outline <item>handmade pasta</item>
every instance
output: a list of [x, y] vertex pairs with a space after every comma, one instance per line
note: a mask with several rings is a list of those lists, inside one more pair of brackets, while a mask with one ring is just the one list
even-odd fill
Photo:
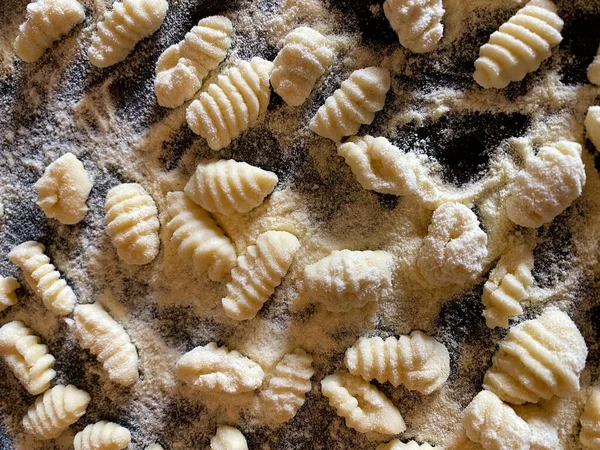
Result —
[[17, 299], [15, 291], [20, 288], [20, 284], [14, 278], [10, 277], [0, 277], [0, 311], [2, 311], [9, 307], [14, 305], [17, 303]]
[[74, 450], [119, 450], [124, 449], [129, 445], [131, 438], [130, 432], [125, 428], [114, 423], [105, 421], [101, 421], [88, 425], [80, 432], [76, 434], [74, 441]]
[[445, 12], [443, 7], [442, 0], [386, 0], [383, 5], [384, 13], [391, 26], [398, 35], [400, 42], [403, 46], [416, 53], [423, 53], [430, 52], [436, 49], [439, 41], [442, 37], [444, 28], [441, 22]]
[[210, 445], [211, 450], [248, 450], [248, 446], [244, 436], [238, 429], [228, 426], [220, 426], [217, 430], [216, 434], [211, 438]]

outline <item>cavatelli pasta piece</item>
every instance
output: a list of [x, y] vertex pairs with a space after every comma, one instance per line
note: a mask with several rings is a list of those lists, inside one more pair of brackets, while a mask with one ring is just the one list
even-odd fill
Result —
[[174, 109], [193, 97], [210, 71], [215, 70], [225, 58], [230, 47], [233, 28], [231, 21], [223, 16], [211, 16], [203, 19], [187, 33], [182, 41], [171, 46], [160, 55], [156, 67], [156, 77], [154, 83], [155, 92], [160, 105]]
[[218, 76], [218, 81], [210, 85], [207, 90], [189, 105], [186, 112], [187, 123], [194, 133], [198, 134], [204, 138], [211, 149], [219, 150], [227, 146], [244, 131], [255, 124], [261, 114], [266, 111], [270, 98], [270, 87], [269, 78], [273, 67], [273, 63], [255, 56], [250, 62], [242, 61], [238, 67], [229, 69], [223, 74]]
[[79, 305], [74, 309], [75, 335], [83, 349], [88, 349], [103, 364], [103, 368], [107, 371], [109, 380], [124, 386], [130, 386], [138, 380], [138, 357], [136, 349], [125, 329], [108, 314], [98, 302], [93, 304]]
[[390, 75], [388, 70], [380, 67], [368, 67], [353, 72], [330, 97], [326, 99], [325, 104], [321, 106], [309, 124], [309, 129], [319, 135], [338, 142], [345, 136], [357, 134], [361, 124], [371, 124], [374, 119], [375, 113], [383, 109], [386, 95], [390, 87]]
[[86, 202], [92, 187], [88, 174], [83, 165], [76, 156], [69, 152], [57, 159], [47, 167], [42, 177], [34, 184], [38, 193], [37, 204], [49, 218], [54, 218], [65, 224], [76, 224], [83, 219], [88, 210]]
[[274, 65], [270, 79], [274, 90], [288, 105], [295, 106], [301, 105], [307, 99], [314, 87], [318, 78], [322, 76], [335, 57], [333, 51], [329, 48], [327, 39], [319, 32], [309, 27], [298, 27], [287, 35], [284, 40], [283, 46], [274, 61]]
[[20, 284], [14, 278], [10, 277], [0, 277], [0, 312], [11, 306], [15, 305], [17, 302], [17, 298], [15, 292], [19, 287], [20, 289]]
[[585, 408], [580, 420], [581, 424], [580, 441], [584, 447], [595, 450], [600, 449], [600, 390], [594, 389], [589, 397], [588, 397]]
[[236, 394], [255, 390], [262, 384], [264, 373], [260, 365], [236, 351], [231, 351], [225, 346], [219, 347], [214, 341], [204, 346], [199, 346], [181, 356], [177, 363], [176, 368], [178, 378], [188, 384], [192, 389], [200, 391], [219, 391], [231, 394]]
[[424, 53], [434, 51], [443, 35], [444, 28], [441, 22], [445, 12], [443, 7], [442, 0], [386, 0], [383, 6], [385, 15], [391, 26], [398, 35], [401, 45], [415, 53]]
[[160, 224], [158, 218], [158, 212], [155, 202], [142, 186], [136, 183], [125, 183], [117, 186], [108, 191], [106, 196], [105, 213], [106, 233], [110, 237], [119, 257], [128, 264], [139, 265], [148, 264], [155, 258], [159, 251], [160, 243], [158, 232]]
[[552, 146], [542, 147], [536, 155], [528, 158], [523, 169], [519, 171], [510, 188], [510, 192], [506, 202], [506, 209], [509, 219], [518, 225], [532, 228], [536, 228], [551, 221], [568, 207], [581, 193], [586, 180], [585, 168], [581, 158], [582, 150], [581, 145], [575, 142], [561, 141]]
[[120, 2], [114, 2], [112, 11], [106, 13], [103, 20], [97, 24], [97, 28], [92, 37], [92, 42], [87, 53], [92, 64], [101, 68], [113, 65], [124, 60], [139, 41], [149, 36], [159, 29], [164, 20], [168, 7], [168, 0], [124, 0]]
[[246, 254], [238, 257], [237, 265], [231, 272], [232, 279], [227, 286], [227, 296], [222, 299], [222, 304], [227, 316], [235, 320], [248, 320], [253, 318], [273, 293], [290, 267], [295, 254], [301, 245], [294, 235], [284, 231], [267, 231], [259, 236], [255, 245], [247, 248]]
[[587, 70], [587, 77], [591, 84], [600, 85], [600, 46], [597, 53], [597, 54], [592, 62], [589, 66]]
[[65, 280], [60, 278], [60, 274], [50, 262], [50, 258], [44, 253], [45, 247], [41, 244], [34, 241], [29, 241], [23, 243], [12, 249], [8, 256], [9, 260], [21, 268], [29, 285], [37, 294], [41, 296], [44, 304], [50, 311], [60, 315], [65, 315], [70, 313], [73, 309], [77, 300], [74, 293]]
[[420, 445], [415, 441], [411, 441], [404, 443], [397, 439], [385, 444], [380, 444], [375, 450], [444, 450], [440, 447], [435, 447], [430, 445], [426, 443]]
[[125, 449], [129, 444], [131, 440], [131, 435], [129, 430], [115, 423], [104, 421], [101, 421], [87, 426], [81, 431], [77, 433], [74, 439], [74, 450], [118, 450]]
[[600, 151], [600, 106], [592, 106], [588, 108], [588, 109], [585, 121], [585, 126], [588, 139], [591, 141], [598, 151]]
[[146, 448], [148, 449], [145, 450], [164, 450], [164, 448], [159, 444], [153, 444]]
[[246, 163], [232, 160], [210, 160], [198, 164], [197, 169], [185, 187], [185, 193], [195, 202], [206, 210], [212, 213], [230, 214], [234, 212], [245, 213], [258, 206], [263, 202], [265, 197], [271, 193], [278, 181], [277, 175]]
[[19, 321], [12, 321], [0, 327], [0, 354], [20, 382], [31, 395], [38, 395], [49, 389], [51, 381], [57, 374], [53, 369], [55, 358], [48, 351], [48, 347], [41, 343], [41, 339], [29, 328]]
[[304, 288], [311, 298], [324, 304], [329, 311], [336, 312], [346, 312], [354, 308], [361, 308], [369, 302], [373, 302], [386, 295], [391, 288], [392, 270], [394, 264], [393, 257], [390, 253], [383, 251], [353, 251], [345, 249], [340, 251], [333, 251], [330, 255], [304, 268]]
[[85, 11], [82, 5], [75, 0], [36, 0], [27, 5], [27, 19], [19, 28], [19, 33], [14, 42], [14, 47], [17, 55], [24, 61], [30, 63], [36, 61], [53, 43], [71, 31], [75, 26], [83, 21], [85, 17]]
[[230, 241], [208, 213], [197, 205], [182, 192], [168, 192], [167, 197], [167, 211], [170, 219], [166, 226], [171, 235], [171, 242], [177, 246], [179, 256], [186, 261], [192, 262], [195, 270], [199, 272], [208, 270], [208, 276], [214, 281], [220, 281], [231, 272], [232, 268], [236, 266], [236, 252]]
[[511, 329], [504, 340], [500, 343], [499, 348], [493, 359], [493, 365], [485, 374], [483, 387], [492, 392], [504, 401], [516, 404], [528, 402], [536, 403], [540, 399], [548, 399], [554, 395], [562, 397], [579, 392], [579, 378], [587, 356], [587, 347], [580, 332], [569, 316], [557, 309], [543, 313], [539, 318], [523, 322]]
[[25, 431], [39, 440], [46, 440], [56, 438], [65, 430], [79, 419], [84, 414], [91, 399], [88, 393], [71, 385], [66, 386], [58, 385], [46, 391], [42, 396], [37, 397], [34, 403], [28, 410], [22, 421]]
[[292, 353], [286, 354], [280, 362], [276, 366], [272, 376], [268, 382], [266, 387], [261, 393], [262, 408], [269, 419], [276, 423], [283, 423], [292, 419], [303, 404], [305, 400], [305, 394], [311, 390], [312, 385], [310, 380], [315, 371], [312, 365], [313, 358], [303, 350], [298, 348]]
[[475, 63], [474, 80], [484, 88], [504, 88], [512, 81], [520, 81], [530, 72], [537, 71], [542, 61], [550, 57], [552, 49], [562, 41], [561, 33], [563, 26], [563, 22], [557, 14], [556, 6], [549, 0], [531, 0], [495, 32], [491, 35], [488, 43], [481, 47], [479, 57]]
[[235, 428], [228, 426], [220, 426], [217, 430], [215, 436], [211, 438], [210, 445], [211, 450], [248, 450], [247, 442], [243, 434]]

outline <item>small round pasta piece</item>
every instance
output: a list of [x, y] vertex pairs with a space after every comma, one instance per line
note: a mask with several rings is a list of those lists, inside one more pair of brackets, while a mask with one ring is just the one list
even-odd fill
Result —
[[228, 426], [219, 426], [215, 435], [211, 438], [210, 445], [211, 450], [248, 450], [247, 442], [243, 434], [235, 428]]

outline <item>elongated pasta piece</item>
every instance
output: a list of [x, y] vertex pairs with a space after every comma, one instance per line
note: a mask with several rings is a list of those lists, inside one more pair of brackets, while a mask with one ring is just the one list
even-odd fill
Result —
[[74, 450], [118, 450], [125, 449], [129, 444], [131, 440], [131, 435], [129, 430], [115, 423], [104, 421], [100, 421], [87, 426], [74, 437]]
[[0, 277], [0, 312], [11, 306], [15, 305], [17, 302], [17, 297], [15, 291], [21, 287], [17, 280], [11, 277]]
[[400, 42], [403, 46], [416, 53], [423, 53], [430, 52], [436, 49], [438, 43], [442, 37], [444, 28], [441, 22], [445, 12], [443, 7], [442, 0], [386, 0], [383, 6], [385, 15], [391, 26], [398, 35]]

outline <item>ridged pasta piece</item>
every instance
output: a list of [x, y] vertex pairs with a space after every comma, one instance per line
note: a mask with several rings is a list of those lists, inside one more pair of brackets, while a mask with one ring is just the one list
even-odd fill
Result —
[[219, 347], [214, 341], [206, 345], [197, 347], [181, 356], [177, 362], [176, 369], [178, 378], [188, 384], [192, 389], [200, 391], [219, 391], [231, 394], [236, 394], [254, 390], [261, 386], [264, 376], [264, 372], [258, 364], [234, 350], [230, 351], [226, 346]]
[[447, 348], [433, 338], [419, 331], [413, 331], [409, 336], [405, 335], [396, 338], [391, 336], [384, 340], [379, 337], [362, 337], [351, 347], [345, 353], [345, 364], [351, 374], [360, 376], [367, 381], [374, 379], [381, 383], [389, 382], [396, 387], [401, 384], [410, 390], [415, 390], [425, 394], [429, 394], [439, 389], [446, 381], [450, 373], [450, 360]]
[[17, 297], [15, 291], [21, 287], [17, 280], [12, 277], [0, 277], [0, 312], [11, 306], [15, 305], [17, 302]]
[[531, 271], [534, 265], [533, 254], [530, 248], [525, 245], [520, 245], [501, 257], [497, 265], [490, 273], [489, 278], [483, 288], [482, 302], [485, 307], [483, 314], [486, 320], [486, 325], [490, 328], [500, 327], [509, 328], [509, 318], [524, 313], [520, 303], [529, 297], [527, 290], [534, 282]]
[[592, 106], [588, 108], [586, 118], [584, 123], [587, 135], [588, 138], [596, 148], [597, 151], [600, 151], [600, 106]]
[[210, 85], [207, 90], [189, 105], [186, 112], [187, 123], [193, 132], [203, 137], [211, 149], [219, 150], [227, 146], [243, 132], [256, 123], [260, 115], [266, 111], [270, 98], [270, 86], [269, 79], [274, 63], [255, 56], [250, 62], [242, 61], [238, 67], [228, 69], [224, 74], [218, 76], [217, 82]]
[[74, 450], [121, 450], [126, 448], [129, 444], [131, 440], [131, 435], [129, 430], [115, 423], [104, 421], [100, 421], [96, 423], [88, 425], [81, 431], [77, 433], [74, 439]]
[[117, 186], [108, 191], [106, 196], [105, 213], [106, 233], [110, 237], [119, 257], [128, 264], [139, 265], [149, 264], [157, 255], [160, 247], [158, 211], [155, 202], [142, 186], [136, 183], [125, 183]]
[[274, 65], [270, 79], [274, 90], [288, 105], [299, 106], [307, 99], [314, 87], [318, 78], [322, 76], [333, 60], [334, 54], [329, 46], [326, 37], [317, 31], [309, 27], [298, 27], [287, 35], [284, 40], [283, 46], [274, 61]]
[[214, 281], [220, 281], [229, 274], [236, 263], [236, 252], [230, 241], [208, 213], [197, 205], [182, 192], [168, 192], [167, 197], [167, 211], [170, 218], [166, 226], [171, 235], [171, 242], [176, 246], [181, 259], [193, 263], [194, 269], [199, 272], [208, 271], [208, 276]]
[[266, 387], [261, 393], [262, 408], [269, 419], [275, 423], [283, 423], [292, 419], [304, 403], [306, 393], [310, 391], [312, 386], [311, 382], [311, 378], [315, 371], [312, 365], [313, 358], [303, 350], [299, 348], [292, 353], [286, 354], [276, 366], [272, 376], [268, 382]]
[[600, 449], [600, 390], [596, 389], [593, 389], [591, 395], [588, 397], [584, 411], [580, 419], [581, 424], [580, 441], [584, 447], [595, 450]]
[[92, 64], [101, 68], [108, 67], [124, 60], [134, 48], [139, 41], [151, 35], [160, 28], [165, 18], [168, 7], [168, 0], [124, 0], [120, 2], [114, 2], [112, 11], [106, 13], [103, 20], [97, 24], [97, 28], [92, 37], [92, 42], [87, 53]]
[[528, 402], [536, 403], [540, 399], [548, 399], [554, 395], [562, 397], [579, 392], [579, 376], [584, 367], [587, 354], [587, 348], [581, 333], [567, 314], [557, 310], [553, 310], [543, 313], [539, 318], [523, 322], [511, 329], [504, 340], [500, 343], [499, 348], [493, 359], [493, 365], [485, 374], [483, 387], [492, 392], [504, 401], [516, 404]]
[[422, 276], [429, 285], [436, 287], [457, 284], [465, 284], [475, 279], [483, 271], [483, 262], [487, 255], [487, 234], [480, 228], [478, 218], [468, 207], [460, 203], [448, 202], [441, 205], [434, 211], [427, 235], [424, 240], [417, 259], [417, 266]]
[[248, 450], [247, 442], [244, 436], [240, 431], [233, 427], [227, 426], [219, 426], [215, 435], [211, 438], [210, 445], [211, 450]]
[[201, 88], [202, 82], [209, 72], [217, 68], [225, 58], [230, 47], [233, 28], [231, 21], [223, 16], [211, 16], [203, 19], [187, 33], [182, 41], [171, 46], [160, 55], [156, 67], [156, 77], [154, 81], [154, 88], [159, 104], [164, 107], [175, 108], [192, 98], [197, 91]]
[[313, 300], [322, 302], [327, 310], [334, 312], [346, 312], [354, 308], [361, 308], [369, 302], [374, 302], [387, 294], [391, 287], [392, 269], [394, 264], [393, 257], [390, 253], [383, 251], [353, 251], [345, 249], [340, 251], [333, 251], [330, 255], [304, 268], [304, 289]]
[[600, 85], [600, 46], [597, 53], [597, 54], [592, 62], [588, 67], [587, 71], [587, 75], [589, 82], [596, 85]]
[[445, 12], [443, 7], [442, 0], [386, 0], [383, 5], [384, 13], [391, 26], [398, 35], [401, 45], [415, 53], [424, 53], [434, 51], [443, 35], [444, 28], [441, 22]]
[[258, 206], [263, 202], [265, 197], [272, 192], [278, 181], [277, 175], [246, 163], [232, 160], [208, 160], [198, 164], [196, 171], [185, 186], [185, 193], [195, 202], [206, 210], [212, 213], [231, 214], [235, 212], [245, 213]]
[[47, 49], [51, 47], [53, 43], [71, 31], [74, 27], [85, 19], [85, 11], [82, 5], [75, 0], [36, 0], [27, 5], [27, 19], [19, 28], [19, 33], [14, 42], [14, 46], [17, 56], [26, 62], [31, 63], [40, 58]]
[[22, 421], [25, 431], [39, 440], [49, 440], [57, 437], [71, 425], [75, 423], [79, 418], [85, 414], [88, 405], [91, 399], [88, 393], [71, 385], [66, 386], [58, 385], [46, 391], [42, 396], [37, 397], [33, 405], [28, 410]]
[[77, 300], [75, 294], [66, 281], [60, 278], [60, 274], [50, 262], [50, 258], [44, 253], [45, 249], [44, 245], [34, 241], [27, 241], [12, 249], [8, 256], [9, 260], [20, 267], [23, 271], [27, 282], [36, 293], [41, 296], [44, 304], [50, 311], [60, 315], [68, 315], [73, 309]]
[[414, 167], [419, 163], [415, 156], [409, 153], [404, 153], [382, 136], [375, 138], [369, 135], [359, 137], [354, 135], [338, 147], [338, 154], [345, 158], [345, 162], [349, 165], [357, 180], [364, 189], [386, 194], [405, 195], [416, 192], [417, 188], [417, 180]]
[[386, 95], [390, 87], [390, 75], [388, 70], [380, 67], [370, 67], [354, 71], [326, 101], [319, 109], [309, 124], [310, 130], [323, 137], [328, 138], [339, 143], [343, 137], [356, 134], [362, 124], [371, 124], [374, 119], [375, 113], [383, 109]]
[[124, 386], [130, 386], [138, 380], [138, 357], [136, 349], [125, 329], [108, 314], [98, 302], [93, 304], [78, 305], [73, 314], [75, 325], [74, 333], [82, 348], [87, 349], [101, 362], [111, 381]]
[[237, 265], [231, 272], [232, 279], [227, 286], [227, 296], [222, 299], [222, 304], [226, 315], [235, 320], [248, 320], [253, 318], [274, 292], [291, 265], [293, 259], [300, 246], [298, 239], [290, 233], [283, 231], [267, 231], [259, 236], [255, 245], [248, 247], [246, 253], [238, 257]]
[[345, 372], [338, 372], [324, 378], [321, 382], [321, 388], [323, 395], [329, 399], [329, 404], [336, 409], [337, 414], [345, 419], [346, 425], [361, 433], [380, 435], [394, 435], [402, 432], [407, 428], [399, 411], [389, 399], [374, 386], [361, 378]]
[[86, 202], [93, 186], [83, 165], [76, 156], [69, 152], [57, 159], [47, 167], [42, 177], [34, 184], [38, 193], [37, 204], [44, 212], [47, 217], [56, 219], [64, 224], [76, 224], [83, 219], [88, 210]]
[[0, 327], [0, 354], [20, 382], [31, 395], [38, 395], [50, 388], [50, 381], [57, 375], [53, 368], [56, 359], [48, 351], [48, 347], [41, 343], [41, 339], [29, 328], [23, 323], [19, 321], [12, 321]]
[[412, 440], [406, 443], [404, 443], [397, 439], [385, 444], [380, 444], [375, 450], [445, 450], [441, 447], [435, 447], [430, 445], [426, 443], [420, 445], [415, 441]]
[[575, 142], [561, 141], [552, 146], [542, 147], [536, 155], [530, 157], [526, 160], [524, 169], [519, 171], [510, 188], [510, 192], [506, 202], [506, 209], [509, 219], [518, 225], [532, 228], [536, 228], [551, 221], [568, 207], [581, 193], [586, 180], [585, 168], [581, 158], [582, 150], [581, 145]]
[[537, 70], [542, 62], [551, 56], [552, 48], [559, 44], [562, 40], [561, 32], [563, 27], [563, 22], [557, 14], [556, 6], [549, 0], [531, 0], [496, 31], [491, 35], [488, 43], [481, 47], [479, 57], [475, 63], [474, 80], [484, 88], [504, 88], [512, 81], [520, 81], [529, 73]]

